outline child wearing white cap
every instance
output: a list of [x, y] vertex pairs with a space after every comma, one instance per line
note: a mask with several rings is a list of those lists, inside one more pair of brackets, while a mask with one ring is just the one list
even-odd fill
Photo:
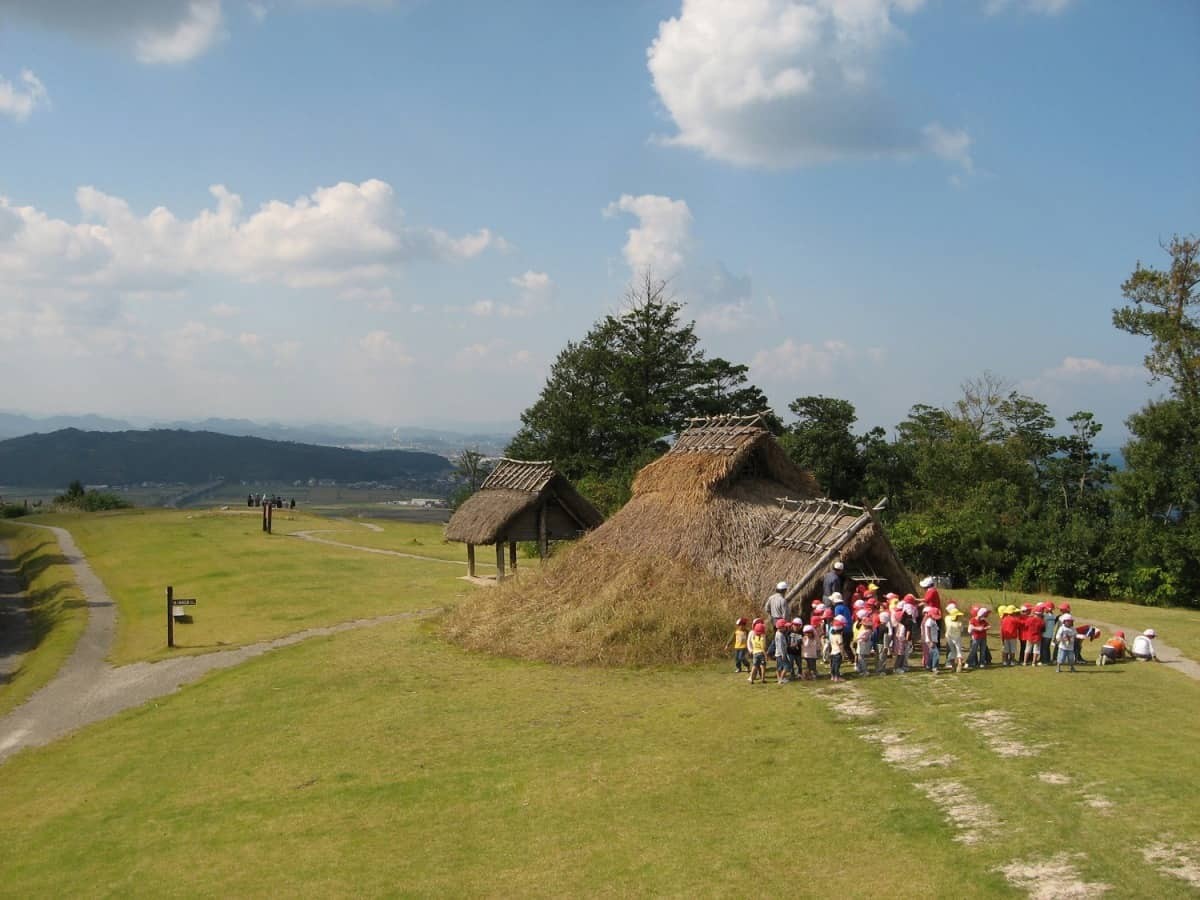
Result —
[[1156, 631], [1150, 628], [1135, 637], [1131, 649], [1131, 654], [1135, 660], [1144, 661], [1152, 660], [1159, 661], [1153, 643], [1153, 639], [1157, 637]]
[[1069, 613], [1064, 613], [1060, 618], [1055, 637], [1058, 649], [1056, 672], [1061, 672], [1063, 663], [1068, 663], [1070, 672], [1075, 672], [1075, 646], [1076, 634], [1073, 616]]

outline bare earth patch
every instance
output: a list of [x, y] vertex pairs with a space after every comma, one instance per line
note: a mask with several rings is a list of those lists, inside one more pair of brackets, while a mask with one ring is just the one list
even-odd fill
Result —
[[1040, 772], [1037, 777], [1044, 783], [1052, 785], [1065, 785], [1071, 782], [1070, 777], [1064, 774], [1056, 772]]
[[846, 717], [857, 718], [869, 717], [877, 714], [877, 709], [866, 699], [855, 693], [848, 692], [842, 697], [831, 705], [834, 711]]
[[1002, 823], [990, 807], [975, 797], [967, 786], [954, 781], [921, 782], [915, 785], [940, 809], [958, 831], [955, 840], [969, 846], [978, 844], [995, 833]]
[[1074, 855], [1063, 853], [1042, 861], [1016, 861], [998, 869], [1014, 887], [1027, 891], [1033, 900], [1082, 900], [1099, 895], [1111, 889], [1111, 885], [1098, 882], [1086, 882], [1071, 859], [1083, 858], [1081, 853]]
[[867, 729], [859, 729], [858, 733], [863, 740], [881, 745], [883, 760], [891, 765], [908, 768], [923, 768], [947, 766], [954, 761], [954, 756], [947, 754], [937, 755], [928, 747], [913, 743], [905, 734], [891, 730], [874, 731]]
[[989, 710], [984, 712], [963, 714], [962, 718], [973, 729], [978, 731], [991, 751], [1004, 758], [1025, 757], [1037, 755], [1045, 747], [1027, 743], [1020, 739], [1020, 731], [1011, 714], [1000, 710]]
[[1193, 843], [1175, 842], [1171, 843], [1159, 842], [1142, 849], [1143, 856], [1147, 863], [1155, 867], [1160, 874], [1179, 879], [1200, 890], [1200, 845]]

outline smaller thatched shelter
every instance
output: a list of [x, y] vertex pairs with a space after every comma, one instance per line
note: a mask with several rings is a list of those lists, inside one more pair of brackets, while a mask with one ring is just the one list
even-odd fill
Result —
[[575, 538], [604, 522], [601, 513], [576, 490], [567, 479], [557, 472], [549, 461], [522, 461], [502, 458], [477, 492], [466, 500], [453, 515], [445, 529], [446, 539], [467, 543], [469, 576], [475, 576], [475, 545], [496, 545], [498, 579], [505, 575], [504, 544], [508, 544], [510, 566], [516, 569], [516, 544], [520, 541], [537, 541], [542, 559], [547, 555], [549, 541]]
[[912, 576], [898, 558], [887, 537], [877, 514], [882, 504], [874, 509], [827, 499], [788, 500], [783, 499], [775, 526], [764, 542], [770, 568], [791, 585], [787, 598], [803, 601], [819, 591], [823, 576], [839, 558], [845, 565], [845, 576], [854, 581], [874, 582], [882, 588], [902, 595], [913, 591]]

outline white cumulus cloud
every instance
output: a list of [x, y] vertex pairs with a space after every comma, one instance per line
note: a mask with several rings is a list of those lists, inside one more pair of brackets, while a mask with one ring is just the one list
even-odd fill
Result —
[[163, 206], [139, 216], [123, 199], [85, 185], [75, 193], [81, 216], [77, 223], [55, 218], [32, 206], [18, 206], [0, 195], [0, 289], [7, 282], [50, 283], [129, 290], [167, 288], [199, 275], [221, 275], [247, 282], [272, 281], [294, 286], [345, 286], [382, 280], [411, 260], [463, 260], [479, 254], [496, 241], [487, 228], [466, 237], [454, 237], [439, 229], [405, 224], [391, 187], [378, 179], [355, 184], [346, 182], [318, 189], [291, 202], [271, 200], [245, 215], [241, 198], [220, 184], [210, 188], [216, 204], [191, 218], [180, 218]]
[[17, 121], [25, 121], [37, 107], [46, 105], [49, 101], [47, 92], [42, 82], [31, 70], [23, 69], [19, 76], [19, 86], [0, 76], [0, 115], [6, 115]]
[[1145, 370], [1138, 366], [1105, 363], [1093, 358], [1066, 356], [1057, 366], [1044, 372], [1043, 377], [1057, 380], [1110, 383], [1145, 377]]
[[623, 255], [630, 268], [636, 272], [649, 268], [657, 277], [666, 278], [677, 272], [682, 265], [689, 244], [692, 215], [686, 202], [659, 195], [647, 194], [636, 196], [625, 194], [602, 210], [606, 217], [624, 213], [634, 215], [639, 221], [638, 226], [628, 230]]
[[778, 346], [760, 351], [754, 355], [751, 365], [756, 377], [768, 377], [773, 379], [811, 376], [830, 377], [841, 367], [865, 359], [876, 365], [883, 361], [883, 351], [879, 348], [854, 348], [842, 340], [831, 339], [818, 343], [800, 342], [788, 337]]
[[[877, 70], [884, 49], [904, 36], [896, 18], [916, 12], [925, 0], [684, 0], [679, 16], [660, 22], [658, 34], [646, 54], [655, 90], [678, 130], [666, 142], [695, 149], [708, 156], [738, 165], [780, 168], [820, 163], [851, 157], [908, 156], [936, 151], [918, 125], [903, 121], [884, 88]], [[941, 141], [942, 156], [963, 165], [965, 151], [960, 138], [957, 143]]]
[[[110, 45], [130, 54], [144, 64], [175, 64], [189, 62], [207, 52], [227, 34], [223, 0], [0, 0], [0, 11], [8, 21], [29, 24], [86, 41]], [[382, 9], [394, 5], [392, 0], [286, 0], [278, 6], [359, 6]], [[261, 25], [268, 15], [268, 5], [260, 0], [250, 0], [245, 5], [251, 20]]]

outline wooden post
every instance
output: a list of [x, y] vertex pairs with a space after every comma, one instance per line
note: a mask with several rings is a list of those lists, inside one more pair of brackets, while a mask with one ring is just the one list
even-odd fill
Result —
[[502, 581], [505, 576], [505, 563], [504, 544], [503, 540], [498, 539], [496, 542], [496, 556], [497, 578], [498, 582]]
[[509, 555], [510, 567], [514, 575], [517, 569], [517, 543], [513, 541], [509, 543]]
[[265, 529], [268, 534], [272, 534], [272, 522], [274, 503], [272, 502], [268, 503], [265, 509], [266, 521]]
[[173, 631], [173, 586], [167, 586], [166, 591], [167, 634], [167, 644], [168, 648], [174, 648]]
[[467, 543], [467, 553], [468, 575], [470, 577], [475, 577], [476, 572], [475, 553], [475, 545], [471, 543]]
[[540, 559], [544, 561], [548, 554], [547, 525], [547, 504], [544, 500], [538, 511], [538, 547]]

